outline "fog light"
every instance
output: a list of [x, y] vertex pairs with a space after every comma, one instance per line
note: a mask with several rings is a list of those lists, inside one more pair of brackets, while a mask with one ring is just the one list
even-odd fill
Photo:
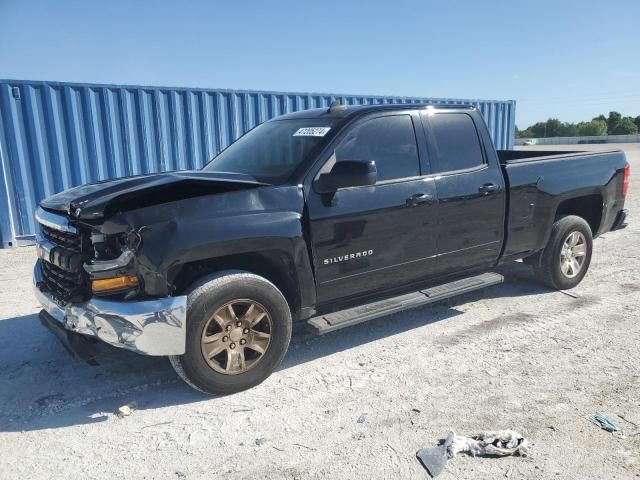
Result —
[[119, 277], [95, 280], [92, 281], [92, 293], [111, 293], [130, 289], [139, 285], [138, 277], [134, 276], [121, 276]]

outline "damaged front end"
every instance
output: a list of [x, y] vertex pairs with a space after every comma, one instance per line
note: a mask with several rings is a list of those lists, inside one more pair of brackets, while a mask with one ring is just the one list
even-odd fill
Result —
[[292, 283], [306, 293], [305, 299], [314, 293], [310, 266], [300, 220], [303, 207], [302, 193], [298, 187], [262, 188], [264, 184], [244, 175], [212, 172], [176, 172], [121, 179], [77, 187], [45, 199], [35, 214], [41, 231], [38, 240], [38, 259], [34, 273], [35, 293], [47, 312], [68, 331], [97, 338], [115, 346], [150, 355], [180, 355], [185, 353], [187, 288], [198, 277], [216, 268], [238, 268], [237, 263], [227, 264], [220, 258], [242, 260], [246, 253], [263, 252], [294, 276], [296, 270], [291, 265], [299, 265], [308, 275]]
[[150, 298], [144, 293], [142, 280], [137, 273], [136, 252], [140, 245], [140, 234], [134, 230], [106, 234], [102, 232], [102, 226], [86, 222], [70, 222], [67, 217], [39, 208], [35, 215], [40, 227], [37, 243], [38, 258], [34, 270], [34, 288], [36, 296], [46, 312], [68, 331], [97, 338], [111, 345], [144, 354], [162, 356], [183, 354], [185, 349], [186, 325], [186, 296]]

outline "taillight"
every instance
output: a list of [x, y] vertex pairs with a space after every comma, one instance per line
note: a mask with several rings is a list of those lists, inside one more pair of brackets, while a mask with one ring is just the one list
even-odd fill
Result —
[[622, 193], [623, 196], [626, 196], [628, 192], [630, 179], [630, 166], [631, 165], [627, 164], [624, 169], [624, 171]]

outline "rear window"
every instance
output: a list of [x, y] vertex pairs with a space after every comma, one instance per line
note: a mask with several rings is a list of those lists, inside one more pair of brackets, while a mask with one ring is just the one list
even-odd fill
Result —
[[473, 120], [469, 115], [462, 113], [438, 113], [428, 117], [430, 126], [434, 136], [438, 155], [439, 165], [437, 169], [439, 172], [462, 170], [481, 166], [484, 162], [481, 146]]

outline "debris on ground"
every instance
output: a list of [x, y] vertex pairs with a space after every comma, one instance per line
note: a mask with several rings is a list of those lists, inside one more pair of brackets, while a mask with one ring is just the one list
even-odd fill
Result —
[[116, 411], [115, 414], [120, 418], [122, 418], [126, 416], [130, 416], [137, 408], [137, 403], [135, 402], [130, 402], [130, 403], [119, 407]]
[[630, 424], [635, 427], [638, 427], [638, 424], [630, 420], [623, 415], [621, 414], [616, 415], [624, 421]]
[[559, 290], [560, 292], [566, 295], [575, 299], [579, 298], [580, 297], [576, 294], [575, 293], [564, 290]]
[[452, 443], [447, 450], [449, 458], [454, 458], [457, 453], [464, 452], [471, 454], [473, 456], [507, 456], [514, 455], [527, 456], [527, 441], [520, 433], [510, 430], [503, 430], [501, 431], [488, 431], [469, 437], [454, 435]]
[[366, 419], [367, 415], [365, 414], [363, 414], [359, 416], [357, 420], [357, 423], [364, 423]]
[[[617, 416], [634, 427], [637, 428], [639, 427], [638, 423], [632, 421], [627, 418], [623, 415], [622, 414], [618, 414]], [[640, 435], [640, 430], [635, 430], [635, 431], [628, 433], [625, 431], [627, 437], [631, 437], [635, 436]]]
[[440, 474], [444, 469], [448, 460], [455, 457], [460, 452], [468, 453], [473, 456], [504, 456], [515, 455], [526, 456], [528, 452], [527, 447], [527, 440], [520, 434], [512, 430], [504, 430], [500, 431], [486, 431], [470, 437], [457, 435], [451, 430], [447, 436], [437, 447], [421, 449], [415, 454], [432, 478]]
[[417, 457], [430, 476], [434, 478], [438, 475], [445, 469], [448, 458], [447, 447], [448, 449], [449, 435], [444, 443], [436, 447], [421, 449], [416, 454]]
[[598, 412], [594, 412], [585, 418], [600, 428], [605, 430], [610, 433], [620, 431], [620, 429], [616, 422], [602, 414]]

